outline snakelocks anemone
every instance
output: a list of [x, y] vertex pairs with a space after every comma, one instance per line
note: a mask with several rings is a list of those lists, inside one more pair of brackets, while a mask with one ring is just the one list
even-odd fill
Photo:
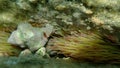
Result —
[[82, 33], [78, 33], [73, 35], [69, 35], [62, 37], [58, 38], [54, 38], [50, 41], [51, 45], [50, 43], [48, 47], [49, 49], [48, 48], [49, 52], [50, 53], [55, 52], [55, 50], [58, 55], [61, 54], [65, 55], [63, 56], [65, 57], [69, 57], [75, 60], [80, 61], [84, 61], [98, 63], [120, 63], [120, 51], [118, 47], [120, 47], [118, 43], [117, 42], [118, 39], [115, 37], [110, 35], [106, 36], [108, 35], [102, 35], [98, 33], [94, 33], [88, 32], [89, 33], [83, 32]]

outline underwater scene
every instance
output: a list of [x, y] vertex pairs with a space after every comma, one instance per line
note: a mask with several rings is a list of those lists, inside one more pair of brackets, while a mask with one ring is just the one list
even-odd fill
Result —
[[120, 68], [120, 0], [0, 0], [0, 68]]

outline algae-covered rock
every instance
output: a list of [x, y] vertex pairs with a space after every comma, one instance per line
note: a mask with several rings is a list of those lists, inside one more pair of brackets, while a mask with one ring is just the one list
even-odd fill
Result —
[[35, 35], [32, 33], [32, 26], [30, 24], [24, 23], [25, 24], [20, 24], [17, 29], [19, 29], [13, 32], [12, 33], [9, 39], [8, 38], [8, 42], [12, 44], [19, 45], [21, 47], [27, 47], [24, 45], [24, 41], [25, 42], [33, 36]]
[[33, 10], [33, 6], [35, 8], [39, 2], [38, 0], [16, 0], [16, 4], [18, 5], [20, 9], [24, 10], [28, 10], [29, 11]]
[[[28, 49], [28, 52], [32, 52], [32, 53], [40, 54], [40, 55], [45, 55], [46, 50], [45, 50], [44, 45], [48, 42], [48, 39], [52, 31], [53, 31], [53, 25], [55, 29], [55, 32], [53, 36], [53, 41], [51, 41], [51, 43], [54, 42], [54, 44], [56, 47], [54, 49], [56, 49], [57, 52], [59, 49], [60, 53], [64, 54], [66, 57], [70, 57], [76, 59], [82, 60], [89, 60], [94, 62], [114, 62], [113, 59], [116, 60], [113, 56], [117, 57], [117, 59], [119, 63], [119, 59], [118, 58], [119, 57], [119, 49], [117, 49], [117, 47], [108, 46], [108, 44], [114, 44], [114, 43], [109, 43], [110, 41], [114, 42], [113, 40], [114, 40], [113, 36], [111, 36], [109, 37], [110, 39], [113, 38], [113, 40], [110, 40], [104, 41], [103, 37], [97, 35], [97, 37], [96, 37], [96, 34], [91, 34], [86, 35], [86, 34], [82, 34], [83, 36], [79, 35], [79, 34], [75, 33], [80, 31], [83, 30], [83, 31], [86, 31], [86, 33], [90, 31], [100, 31], [101, 33], [100, 34], [103, 34], [107, 32], [107, 30], [113, 31], [113, 34], [115, 34], [118, 39], [118, 43], [115, 42], [117, 44], [119, 45], [119, 39], [118, 36], [119, 36], [119, 27], [120, 27], [119, 23], [119, 4], [120, 2], [119, 0], [2, 0], [0, 1], [0, 30], [5, 32], [13, 32], [8, 40], [11, 44], [15, 44], [17, 46], [27, 49]], [[32, 18], [29, 20], [30, 22], [33, 26], [27, 23], [19, 24], [18, 23], [21, 23], [21, 21], [28, 21], [29, 18]], [[21, 53], [23, 53], [23, 56], [27, 52], [27, 50], [23, 51]], [[105, 29], [105, 32], [104, 31], [100, 31], [101, 29], [98, 28]], [[46, 25], [45, 27], [41, 27], [41, 25]], [[59, 37], [57, 39], [54, 39], [54, 37]], [[64, 36], [65, 38], [62, 38], [61, 36]], [[112, 27], [114, 26], [117, 30]], [[103, 45], [104, 43], [107, 43], [107, 44]], [[75, 34], [75, 35], [71, 35], [71, 34]], [[71, 35], [71, 37], [67, 35]], [[78, 45], [78, 46], [74, 46], [74, 45]], [[112, 53], [116, 53], [116, 54], [112, 54]], [[17, 27], [17, 29], [15, 30], [16, 27]], [[80, 43], [79, 43], [79, 40], [80, 40]], [[99, 53], [100, 55], [97, 54]], [[39, 29], [38, 27], [40, 27]], [[15, 31], [13, 31], [14, 29]], [[114, 32], [116, 32], [116, 34]], [[102, 43], [101, 45], [100, 43]], [[84, 50], [84, 48], [86, 49]], [[18, 25], [18, 28], [17, 25]], [[101, 51], [98, 51], [101, 50]], [[107, 55], [107, 56], [104, 55]]]
[[83, 0], [81, 1], [87, 5], [87, 6], [91, 6], [101, 8], [110, 8], [112, 10], [119, 10], [120, 8], [119, 9], [120, 5], [120, 3], [119, 5], [120, 1], [118, 0], [98, 0], [100, 1], [96, 0]]
[[102, 12], [100, 11], [94, 15], [92, 16], [95, 17], [96, 17], [102, 21], [103, 21], [103, 24], [106, 25], [114, 26], [119, 28], [120, 26], [120, 22], [119, 18], [120, 20], [119, 13], [117, 12], [110, 11], [112, 12], [104, 10]]
[[46, 48], [45, 47], [41, 47], [36, 53], [35, 55], [44, 56], [46, 55]]
[[48, 24], [44, 27], [42, 28], [34, 28], [33, 30], [34, 36], [27, 40], [26, 44], [32, 52], [33, 51], [34, 51], [42, 47], [47, 43], [48, 39], [48, 38], [54, 30], [53, 31], [53, 26], [52, 26]]
[[23, 23], [19, 25], [17, 29], [18, 30], [16, 30], [13, 32], [8, 40], [9, 43], [17, 45], [23, 48], [28, 47], [31, 51], [35, 51], [40, 48], [44, 46], [47, 42], [48, 41], [48, 37], [50, 36], [53, 31], [53, 26], [52, 26], [48, 24], [44, 27], [43, 28], [39, 28], [33, 27], [29, 24], [27, 23]]
[[23, 57], [27, 56], [32, 55], [32, 52], [28, 49], [26, 49], [22, 51], [21, 52], [19, 55], [19, 57]]

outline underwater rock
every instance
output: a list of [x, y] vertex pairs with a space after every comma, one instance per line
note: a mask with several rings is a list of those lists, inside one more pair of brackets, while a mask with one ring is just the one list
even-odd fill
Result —
[[19, 9], [21, 9], [27, 11], [35, 11], [36, 7], [39, 2], [38, 0], [16, 0], [16, 2], [15, 2]]
[[39, 1], [37, 0], [29, 0], [30, 3], [37, 3]]
[[9, 36], [8, 42], [12, 44], [17, 45], [23, 48], [27, 46], [23, 44], [29, 39], [34, 36], [34, 33], [32, 31], [33, 27], [29, 24], [27, 23], [23, 23], [19, 25], [17, 29], [18, 30], [13, 31], [10, 37]]
[[[94, 18], [95, 21], [95, 17], [96, 17], [101, 20], [101, 25], [103, 21], [104, 26], [105, 25], [108, 25], [118, 27], [119, 29], [120, 25], [120, 15], [119, 17], [120, 13], [118, 12], [109, 11], [105, 10], [102, 10], [102, 13], [101, 11], [97, 12], [94, 16], [93, 14], [92, 20]], [[100, 22], [100, 21], [99, 20], [99, 22]]]
[[17, 0], [16, 4], [20, 7], [19, 8], [23, 9], [24, 10], [30, 10], [31, 8], [31, 7], [28, 0]]
[[17, 45], [23, 48], [28, 47], [31, 51], [35, 51], [40, 48], [44, 46], [48, 40], [48, 38], [51, 34], [53, 31], [53, 26], [52, 26], [48, 24], [44, 27], [42, 28], [33, 27], [29, 24], [27, 23], [23, 23], [19, 25], [18, 26], [17, 30], [14, 31], [11, 35], [8, 40], [8, 42], [12, 44]]
[[98, 25], [103, 25], [105, 23], [96, 17], [91, 17], [91, 20], [93, 24]]
[[46, 51], [45, 47], [41, 47], [35, 54], [41, 56], [45, 56], [46, 55]]
[[23, 57], [25, 56], [32, 55], [31, 51], [28, 49], [26, 49], [22, 51], [21, 52], [19, 55], [20, 57], [24, 56]]
[[42, 47], [47, 43], [48, 39], [48, 38], [51, 34], [53, 31], [53, 26], [52, 26], [48, 24], [46, 24], [46, 26], [42, 28], [34, 28], [33, 31], [35, 35], [29, 39], [26, 43], [26, 44], [31, 51], [34, 51]]
[[88, 6], [97, 7], [98, 9], [101, 8], [110, 8], [112, 10], [118, 10], [119, 12], [120, 6], [119, 2], [120, 4], [120, 0], [98, 0], [100, 1], [96, 0], [82, 0], [82, 2], [86, 4]]

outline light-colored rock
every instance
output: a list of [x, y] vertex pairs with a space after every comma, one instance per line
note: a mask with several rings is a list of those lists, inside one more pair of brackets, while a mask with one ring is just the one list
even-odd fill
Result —
[[46, 55], [46, 51], [45, 47], [41, 47], [35, 54], [41, 56], [45, 56]]
[[27, 47], [31, 50], [29, 51], [35, 51], [39, 49], [45, 45], [48, 40], [48, 38], [51, 34], [53, 31], [53, 26], [49, 24], [46, 24], [46, 26], [41, 28], [33, 27], [29, 24], [28, 23], [25, 23], [18, 25], [17, 31], [16, 29], [11, 35], [8, 40], [8, 42], [12, 44], [17, 45], [23, 48], [26, 47]]
[[12, 33], [10, 37], [9, 36], [8, 43], [10, 43], [16, 45], [20, 45], [20, 47], [25, 47], [23, 42], [20, 38], [22, 37], [18, 36], [21, 34], [16, 31], [15, 31], [13, 32]]
[[17, 0], [16, 3], [19, 7], [21, 9], [26, 10], [30, 10], [31, 8], [31, 7], [28, 0]]
[[24, 45], [27, 40], [34, 36], [34, 33], [32, 31], [33, 27], [29, 24], [27, 23], [23, 23], [18, 26], [17, 30], [13, 31], [11, 35], [8, 40], [8, 43], [14, 44], [19, 46], [23, 48], [27, 46], [25, 45]]
[[30, 50], [33, 51], [37, 50], [45, 45], [48, 40], [48, 38], [51, 34], [53, 31], [53, 26], [52, 26], [48, 24], [46, 24], [46, 26], [42, 28], [34, 28], [33, 31], [35, 35], [29, 39], [26, 43]]
[[31, 51], [28, 49], [26, 49], [22, 51], [19, 55], [20, 57], [25, 56], [32, 55]]

